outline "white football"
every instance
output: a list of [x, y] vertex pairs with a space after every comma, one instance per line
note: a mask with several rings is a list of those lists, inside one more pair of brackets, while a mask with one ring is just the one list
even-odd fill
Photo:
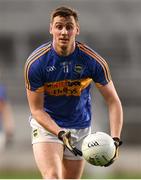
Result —
[[82, 145], [82, 151], [84, 159], [89, 163], [96, 166], [103, 166], [105, 165], [114, 157], [116, 149], [114, 142], [114, 141], [111, 136], [103, 132], [95, 132], [97, 133], [90, 134], [84, 138]]

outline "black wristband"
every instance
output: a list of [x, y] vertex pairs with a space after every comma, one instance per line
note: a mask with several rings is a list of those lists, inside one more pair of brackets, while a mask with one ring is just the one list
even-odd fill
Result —
[[65, 132], [66, 131], [61, 130], [63, 131], [59, 131], [58, 136], [58, 140], [59, 138], [62, 142], [63, 141], [63, 137], [62, 137]]

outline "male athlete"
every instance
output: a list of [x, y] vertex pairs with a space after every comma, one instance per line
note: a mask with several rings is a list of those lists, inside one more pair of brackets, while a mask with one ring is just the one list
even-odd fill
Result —
[[[34, 51], [27, 60], [25, 67], [25, 79], [27, 92], [27, 96], [31, 113], [30, 122], [32, 129], [32, 138], [33, 150], [36, 162], [43, 178], [48, 179], [77, 179], [81, 178], [84, 166], [84, 162], [81, 150], [82, 139], [91, 132], [91, 103], [90, 92], [91, 82], [94, 82], [106, 101], [109, 111], [109, 115], [111, 135], [114, 139], [117, 147], [119, 146], [123, 119], [122, 106], [112, 81], [107, 63], [101, 56], [84, 44], [76, 41], [76, 37], [79, 33], [80, 30], [78, 22], [78, 16], [75, 10], [68, 7], [59, 7], [52, 12], [50, 26], [50, 33], [53, 37], [52, 41], [41, 46]], [[114, 162], [115, 158], [107, 165], [107, 166]]]
[[3, 152], [6, 147], [6, 145], [9, 145], [12, 141], [12, 140], [14, 133], [14, 124], [12, 110], [9, 102], [8, 101], [7, 96], [6, 89], [4, 85], [0, 85], [0, 153]]

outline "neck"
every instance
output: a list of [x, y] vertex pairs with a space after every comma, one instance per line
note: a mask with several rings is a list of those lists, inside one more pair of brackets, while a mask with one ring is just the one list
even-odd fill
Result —
[[73, 46], [67, 47], [62, 47], [64, 46], [60, 47], [62, 46], [57, 46], [53, 41], [53, 47], [57, 53], [58, 55], [63, 56], [68, 56], [69, 55], [74, 51], [75, 47], [75, 42], [71, 45]]

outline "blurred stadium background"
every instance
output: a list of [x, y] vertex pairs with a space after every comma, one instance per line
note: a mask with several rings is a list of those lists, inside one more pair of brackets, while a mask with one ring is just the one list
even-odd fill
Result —
[[[83, 178], [141, 178], [140, 170], [141, 168], [141, 142], [140, 138], [141, 134], [141, 61], [141, 0], [53, 0], [0, 0], [0, 83], [5, 84], [7, 87], [9, 98], [13, 108], [16, 126], [13, 144], [6, 149], [0, 156], [0, 178], [40, 178], [34, 160], [32, 153], [32, 148], [30, 144], [30, 128], [28, 122], [29, 111], [25, 94], [23, 74], [23, 70], [26, 59], [33, 49], [43, 43], [50, 40], [50, 36], [48, 32], [49, 24], [49, 17], [52, 9], [60, 5], [68, 5], [73, 7], [78, 10], [79, 14], [81, 33], [78, 39], [88, 44], [104, 57], [108, 61], [114, 82], [122, 102], [124, 111], [124, 124], [122, 138], [124, 143], [120, 150], [120, 157], [110, 168], [100, 168], [86, 164]], [[103, 100], [95, 88], [94, 86], [92, 90], [93, 112], [94, 116], [93, 125], [93, 131], [105, 131], [109, 132], [107, 113]]]

